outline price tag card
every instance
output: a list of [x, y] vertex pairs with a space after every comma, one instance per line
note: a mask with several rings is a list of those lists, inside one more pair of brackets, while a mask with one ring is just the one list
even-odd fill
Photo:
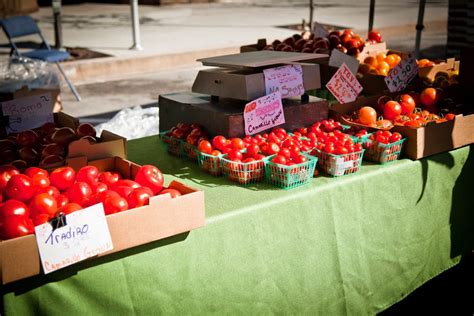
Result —
[[43, 269], [45, 274], [49, 273], [113, 249], [113, 246], [102, 203], [89, 207], [65, 216], [65, 225], [57, 229], [49, 222], [43, 224], [35, 227], [35, 233]]
[[41, 126], [47, 122], [54, 122], [53, 108], [54, 106], [50, 92], [43, 95], [37, 95], [29, 97], [26, 97], [4, 102], [1, 103], [3, 115], [9, 117], [9, 123], [6, 127], [7, 133], [15, 133], [30, 129], [36, 128]]
[[350, 102], [354, 101], [363, 89], [357, 79], [344, 62], [333, 76], [326, 86], [327, 88], [341, 104]]
[[277, 91], [281, 94], [281, 98], [286, 98], [303, 95], [305, 91], [303, 83], [303, 71], [301, 65], [293, 65], [289, 65], [273, 68], [263, 70], [265, 81], [266, 95], [273, 93]]
[[402, 90], [406, 88], [411, 81], [418, 73], [418, 66], [415, 59], [413, 54], [409, 54], [408, 57], [403, 58], [398, 65], [393, 68], [388, 74], [385, 79], [386, 84], [390, 92], [397, 92]]
[[283, 109], [280, 92], [276, 92], [257, 99], [247, 104], [246, 105], [244, 111], [244, 122], [246, 135], [252, 135], [271, 128], [285, 123], [285, 119]]

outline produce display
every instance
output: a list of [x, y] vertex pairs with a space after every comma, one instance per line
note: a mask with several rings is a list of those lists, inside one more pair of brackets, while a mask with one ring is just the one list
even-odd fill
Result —
[[364, 143], [364, 147], [366, 150], [364, 156], [367, 160], [381, 163], [385, 163], [396, 160], [398, 159], [401, 153], [403, 143], [406, 139], [402, 138], [401, 134], [397, 132], [392, 133], [389, 131], [381, 131], [379, 130], [369, 136], [368, 140]]
[[163, 188], [163, 175], [157, 167], [150, 165], [141, 166], [133, 179], [124, 179], [120, 173], [113, 171], [100, 172], [96, 166], [85, 166], [77, 171], [68, 166], [55, 169], [50, 172], [44, 169], [36, 167], [29, 167], [22, 173], [12, 165], [2, 165], [0, 169], [0, 198], [3, 202], [0, 206], [0, 239], [5, 240], [34, 233], [34, 226], [42, 224], [52, 219], [61, 213], [68, 214], [73, 212], [98, 203], [103, 203], [105, 214], [108, 215], [147, 205], [150, 197], [156, 195], [169, 193], [173, 198], [182, 194], [177, 189]]
[[42, 168], [48, 168], [58, 163], [63, 163], [67, 154], [68, 145], [72, 142], [81, 139], [87, 140], [91, 143], [97, 143], [96, 130], [90, 123], [81, 123], [75, 130], [69, 127], [60, 127], [53, 123], [46, 123], [42, 126], [32, 130], [26, 130], [16, 134], [10, 134], [5, 138], [0, 140], [0, 164], [11, 164], [20, 170], [23, 170], [31, 166], [38, 166]]
[[402, 59], [400, 55], [396, 53], [390, 53], [386, 54], [384, 53], [380, 53], [375, 56], [369, 56], [365, 58], [363, 62], [359, 66], [358, 73], [365, 75], [366, 74], [371, 74], [376, 75], [387, 76], [391, 69], [397, 66]]
[[342, 31], [333, 31], [329, 33], [327, 37], [316, 37], [314, 33], [308, 32], [304, 32], [301, 34], [296, 34], [282, 41], [278, 40], [274, 40], [271, 44], [264, 47], [263, 50], [286, 51], [291, 52], [314, 53], [321, 53], [328, 54], [332, 49], [337, 49], [346, 54], [353, 56], [357, 56], [363, 49], [367, 43], [372, 44], [380, 43], [382, 41], [382, 37], [380, 33], [376, 31], [369, 32], [367, 41], [350, 29], [346, 29]]

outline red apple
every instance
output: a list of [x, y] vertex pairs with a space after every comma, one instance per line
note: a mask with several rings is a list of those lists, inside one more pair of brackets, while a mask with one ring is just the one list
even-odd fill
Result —
[[74, 130], [68, 127], [62, 127], [57, 130], [52, 134], [51, 139], [54, 143], [56, 143], [60, 145], [67, 145], [71, 142], [77, 139], [77, 138], [76, 134]]

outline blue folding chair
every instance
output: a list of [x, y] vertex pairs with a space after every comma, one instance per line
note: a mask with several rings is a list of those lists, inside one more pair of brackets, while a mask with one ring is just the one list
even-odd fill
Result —
[[[68, 52], [52, 49], [47, 42], [36, 23], [30, 16], [17, 16], [0, 20], [0, 24], [4, 31], [8, 39], [11, 49], [10, 55], [14, 54], [18, 56], [24, 56], [32, 59], [36, 59], [48, 62], [54, 62], [57, 66], [77, 100], [78, 101], [82, 100], [77, 91], [71, 82], [67, 77], [62, 67], [59, 62], [67, 59], [71, 56]], [[42, 41], [39, 49], [36, 49], [25, 52], [20, 52], [13, 40], [14, 38], [26, 36], [38, 34]]]

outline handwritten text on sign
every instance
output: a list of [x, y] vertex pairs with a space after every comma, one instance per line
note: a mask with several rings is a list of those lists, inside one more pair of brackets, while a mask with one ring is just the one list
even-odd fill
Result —
[[49, 92], [43, 95], [37, 95], [29, 97], [20, 98], [10, 101], [2, 102], [1, 106], [2, 106], [3, 115], [9, 117], [9, 125], [6, 127], [7, 133], [18, 132], [39, 127], [47, 122], [54, 122], [53, 109], [54, 103]]
[[352, 73], [345, 63], [343, 63], [333, 76], [326, 86], [327, 88], [341, 104], [346, 103], [354, 101], [363, 89], [357, 79]]
[[277, 91], [279, 91], [281, 95], [281, 98], [285, 98], [303, 95], [305, 91], [303, 83], [303, 71], [301, 65], [288, 65], [274, 68], [266, 69], [264, 71], [266, 93], [267, 95]]
[[398, 65], [393, 68], [386, 77], [385, 81], [388, 88], [391, 92], [397, 92], [402, 90], [406, 88], [411, 81], [418, 73], [418, 66], [415, 59], [413, 54], [411, 54], [407, 57], [403, 58]]
[[45, 274], [52, 272], [107, 251], [113, 249], [112, 241], [105, 217], [103, 205], [100, 203], [76, 212], [66, 215], [66, 225], [54, 230], [52, 226], [49, 222], [35, 227], [36, 238], [42, 263], [43, 269]]
[[244, 111], [244, 122], [246, 135], [251, 135], [285, 123], [283, 108], [280, 94], [278, 91], [255, 100], [247, 104], [246, 105]]

